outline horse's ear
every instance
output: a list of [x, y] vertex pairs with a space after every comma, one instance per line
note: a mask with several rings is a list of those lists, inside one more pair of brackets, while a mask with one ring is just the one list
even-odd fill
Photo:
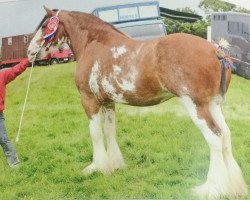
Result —
[[53, 11], [48, 8], [44, 5], [43, 8], [44, 6], [45, 11], [46, 11], [48, 16], [52, 16], [53, 15]]

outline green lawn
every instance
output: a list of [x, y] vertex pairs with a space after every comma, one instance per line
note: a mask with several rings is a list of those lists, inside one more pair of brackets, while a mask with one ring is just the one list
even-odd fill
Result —
[[[88, 121], [80, 103], [80, 98], [75, 85], [74, 79], [75, 63], [66, 64], [44, 67], [35, 67], [33, 73], [29, 96], [19, 143], [15, 145], [21, 161], [20, 169], [9, 169], [2, 151], [0, 150], [0, 200], [19, 199], [91, 199], [105, 198], [114, 199], [148, 198], [175, 199], [195, 199], [191, 192], [191, 188], [205, 181], [209, 162], [209, 150], [200, 132], [193, 124], [181, 104], [175, 99], [153, 107], [140, 108], [121, 105], [117, 105], [117, 138], [125, 159], [127, 166], [126, 170], [118, 170], [110, 176], [104, 176], [99, 173], [86, 177], [81, 173], [82, 169], [91, 162], [92, 154], [92, 147], [88, 129]], [[241, 166], [247, 182], [250, 186], [250, 81], [233, 75], [224, 110], [228, 124], [232, 133], [232, 140], [235, 156]], [[7, 87], [7, 107], [5, 112], [7, 128], [10, 138], [14, 142], [17, 132], [30, 69]]]

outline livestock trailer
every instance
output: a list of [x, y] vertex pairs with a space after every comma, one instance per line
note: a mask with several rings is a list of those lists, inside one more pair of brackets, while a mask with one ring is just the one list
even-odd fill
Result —
[[2, 38], [2, 45], [1, 50], [2, 62], [0, 62], [0, 64], [1, 68], [8, 67], [10, 67], [18, 63], [23, 59], [27, 57], [27, 49], [29, 45], [31, 39], [31, 35], [29, 34], [22, 34], [24, 35], [19, 35], [7, 37]]
[[236, 69], [235, 73], [248, 79], [250, 79], [250, 35], [249, 37], [250, 31], [249, 29], [250, 25], [250, 14], [239, 13], [233, 12], [216, 12], [211, 15], [211, 39], [216, 42], [217, 42], [222, 38], [226, 39], [230, 44], [229, 53], [234, 60], [236, 64]]
[[150, 39], [160, 37], [166, 35], [166, 29], [164, 24], [160, 18], [160, 11], [159, 2], [155, 1], [150, 2], [144, 2], [129, 4], [120, 5], [104, 7], [97, 8], [91, 13], [94, 15], [105, 21], [114, 25], [118, 29], [134, 39], [139, 39], [143, 40], [146, 39]]

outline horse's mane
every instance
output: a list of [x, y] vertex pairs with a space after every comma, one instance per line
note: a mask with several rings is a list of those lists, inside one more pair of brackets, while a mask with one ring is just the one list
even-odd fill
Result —
[[80, 22], [80, 19], [84, 19], [82, 21], [83, 23], [87, 21], [89, 22], [87, 23], [91, 25], [89, 26], [100, 27], [102, 31], [103, 30], [111, 29], [116, 32], [123, 35], [123, 36], [128, 37], [128, 36], [119, 30], [117, 29], [111, 24], [102, 20], [99, 18], [91, 14], [86, 13], [82, 12], [75, 11], [71, 11], [69, 14], [69, 15], [78, 19], [78, 22]]
[[[87, 23], [91, 25], [90, 26], [98, 27], [98, 26], [102, 29], [100, 30], [105, 30], [110, 29], [118, 33], [124, 35], [122, 36], [128, 37], [128, 36], [119, 30], [117, 29], [112, 25], [91, 14], [76, 11], [72, 11], [68, 13], [70, 14], [69, 15], [77, 19], [78, 23], [82, 21], [80, 20], [83, 19], [82, 22], [83, 23], [87, 21], [89, 22]], [[48, 15], [45, 15], [41, 22], [39, 24], [36, 29], [36, 31], [41, 28], [45, 21], [49, 18]], [[53, 9], [54, 12], [56, 12], [59, 10], [57, 9]]]

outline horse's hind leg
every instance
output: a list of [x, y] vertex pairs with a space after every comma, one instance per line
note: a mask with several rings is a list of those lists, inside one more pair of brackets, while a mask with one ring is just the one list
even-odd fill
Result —
[[93, 162], [82, 171], [86, 175], [90, 174], [95, 171], [100, 171], [104, 174], [108, 174], [112, 171], [109, 165], [108, 156], [105, 147], [103, 139], [103, 136], [101, 122], [101, 114], [102, 114], [101, 110], [102, 110], [100, 105], [99, 104], [95, 99], [96, 98], [90, 98], [86, 96], [82, 97], [82, 103], [84, 107], [86, 113], [90, 121], [89, 125], [91, 140], [92, 138], [93, 150]]
[[196, 125], [201, 131], [205, 139], [209, 146], [210, 150], [210, 162], [209, 169], [206, 182], [202, 185], [195, 188], [194, 191], [197, 195], [204, 197], [210, 197], [212, 198], [227, 195], [229, 194], [230, 187], [230, 182], [227, 169], [224, 161], [223, 156], [222, 149], [223, 139], [220, 128], [215, 124], [213, 119], [209, 111], [209, 107], [208, 103], [200, 104], [196, 105], [189, 96], [182, 96], [181, 100], [187, 109], [193, 121]]
[[113, 104], [108, 104], [110, 105], [103, 106], [104, 122], [104, 133], [106, 137], [107, 143], [107, 152], [110, 165], [111, 168], [114, 169], [120, 169], [125, 167], [124, 159], [123, 158], [115, 137], [116, 133], [115, 120], [115, 105]]
[[231, 195], [236, 197], [239, 196], [246, 196], [247, 194], [247, 186], [242, 175], [241, 169], [235, 160], [233, 156], [232, 151], [230, 131], [225, 121], [221, 108], [222, 98], [219, 96], [215, 98], [210, 102], [209, 109], [214, 119], [220, 128], [223, 136], [223, 154], [225, 163], [228, 170], [230, 180], [231, 188]]

